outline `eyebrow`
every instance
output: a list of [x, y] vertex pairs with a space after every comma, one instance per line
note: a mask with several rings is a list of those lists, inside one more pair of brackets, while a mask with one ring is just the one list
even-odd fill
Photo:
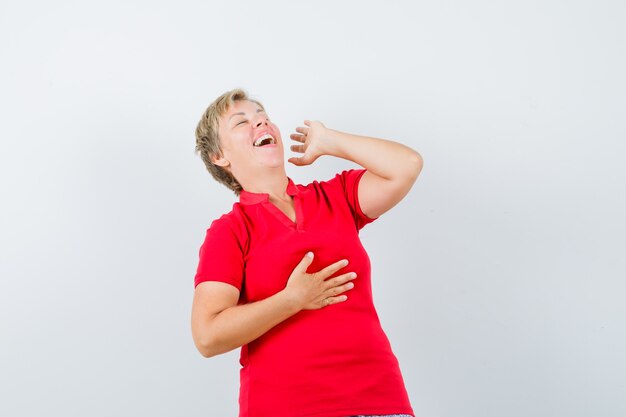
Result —
[[[246, 114], [243, 112], [233, 113], [229, 118], [229, 122], [231, 118], [237, 115], [242, 115], [242, 116]], [[264, 110], [260, 108], [256, 111], [257, 113], [264, 112]]]

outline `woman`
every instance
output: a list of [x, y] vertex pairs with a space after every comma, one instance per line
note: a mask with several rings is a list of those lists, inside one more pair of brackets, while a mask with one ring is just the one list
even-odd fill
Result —
[[319, 121], [305, 121], [290, 138], [299, 142], [290, 149], [303, 155], [287, 160], [297, 166], [309, 165], [322, 155], [330, 155], [353, 161], [365, 168], [345, 170], [330, 180], [303, 185], [295, 185], [285, 172], [283, 141], [278, 127], [271, 122], [263, 106], [238, 88], [218, 97], [204, 113], [196, 129], [196, 148], [210, 173], [239, 197], [232, 210], [212, 222], [200, 249], [192, 311], [192, 335], [197, 348], [203, 356], [210, 357], [241, 347], [239, 417], [279, 417], [414, 416], [396, 357], [380, 324], [372, 299], [369, 259], [358, 237], [358, 231], [397, 204], [410, 190], [422, 168], [422, 157], [409, 147], [391, 141], [348, 134], [327, 128]]

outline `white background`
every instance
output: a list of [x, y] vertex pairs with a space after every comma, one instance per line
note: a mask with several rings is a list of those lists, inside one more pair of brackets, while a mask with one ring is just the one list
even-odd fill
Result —
[[[202, 358], [191, 342], [190, 313], [198, 251], [211, 220], [230, 210], [237, 197], [210, 177], [194, 150], [196, 123], [211, 101], [227, 90], [240, 86], [264, 104], [286, 139], [304, 119], [320, 120], [333, 129], [399, 141], [420, 152], [425, 166], [412, 191], [400, 204], [360, 232], [370, 256], [376, 306], [400, 364], [417, 417], [626, 416], [625, 198], [626, 112], [626, 7], [622, 1], [453, 1], [441, 2], [383, 1], [90, 2], [3, 1], [0, 5], [0, 176], [1, 180], [0, 415], [7, 416], [236, 416], [238, 392], [238, 350], [210, 359]], [[355, 163], [324, 156], [307, 168], [287, 164], [287, 174], [297, 183], [328, 179]], [[285, 160], [295, 154], [286, 146]]]

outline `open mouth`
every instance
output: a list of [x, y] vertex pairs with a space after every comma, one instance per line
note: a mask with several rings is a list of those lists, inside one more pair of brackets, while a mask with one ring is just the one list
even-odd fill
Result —
[[276, 140], [272, 136], [268, 134], [265, 134], [261, 136], [254, 142], [253, 146], [258, 147], [262, 147], [268, 145], [276, 144]]

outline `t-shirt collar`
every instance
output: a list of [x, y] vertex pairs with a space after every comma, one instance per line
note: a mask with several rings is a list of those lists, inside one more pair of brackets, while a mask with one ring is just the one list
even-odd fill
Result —
[[[261, 203], [269, 201], [269, 193], [258, 193], [250, 192], [245, 190], [241, 190], [239, 196], [241, 204], [247, 205]], [[288, 184], [286, 190], [287, 194], [291, 196], [296, 196], [299, 192], [299, 190], [290, 177], [286, 177], [288, 178]]]

